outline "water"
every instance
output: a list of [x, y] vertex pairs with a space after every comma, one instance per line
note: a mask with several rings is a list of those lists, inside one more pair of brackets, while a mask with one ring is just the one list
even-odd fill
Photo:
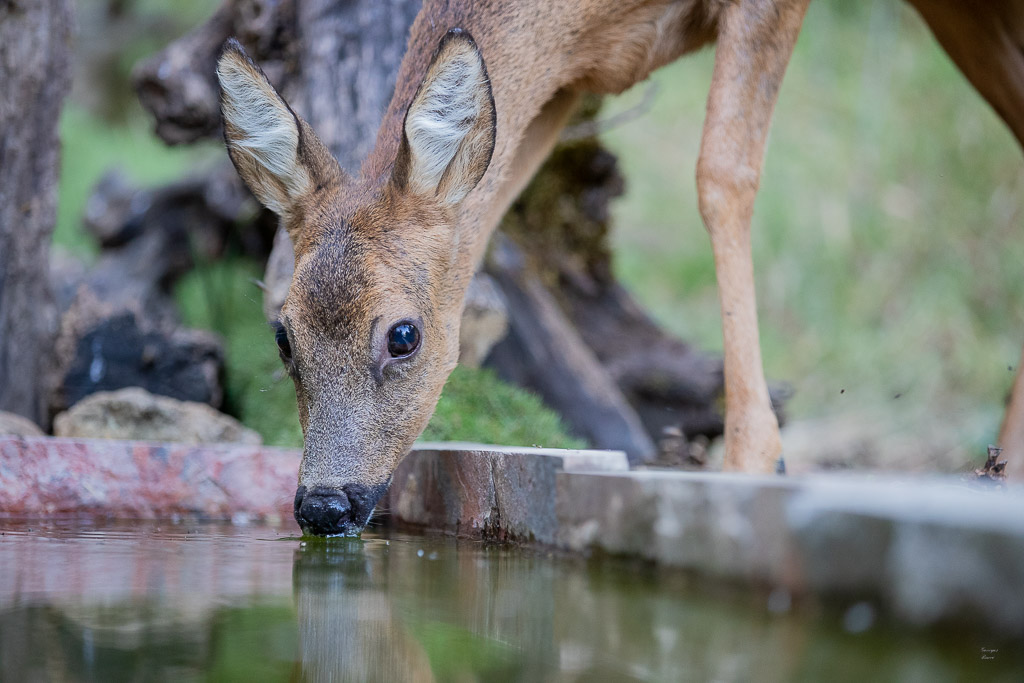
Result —
[[103, 526], [0, 522], [0, 680], [5, 681], [374, 681], [789, 681], [1018, 681], [1024, 679], [1024, 659], [1015, 645], [955, 633], [922, 635], [880, 625], [870, 606], [862, 603], [844, 612], [792, 606], [786, 595], [726, 594], [638, 564], [604, 559], [590, 561], [444, 538], [366, 533], [363, 538], [306, 543], [272, 527], [145, 523]]

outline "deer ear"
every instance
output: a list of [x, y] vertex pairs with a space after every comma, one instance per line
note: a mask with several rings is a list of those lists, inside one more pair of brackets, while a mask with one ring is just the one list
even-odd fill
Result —
[[495, 144], [495, 109], [490, 83], [480, 51], [470, 36], [460, 29], [452, 29], [443, 38], [406, 115], [402, 147], [396, 161], [395, 178], [398, 183], [417, 194], [434, 197], [447, 204], [457, 204], [475, 187], [487, 170]]
[[284, 217], [317, 186], [332, 178], [340, 178], [340, 167], [308, 125], [298, 117], [270, 83], [263, 71], [251, 60], [237, 41], [231, 37], [225, 44], [217, 65], [217, 74], [221, 90], [221, 110], [224, 123], [224, 135], [229, 155], [243, 181], [262, 204], [279, 215]]

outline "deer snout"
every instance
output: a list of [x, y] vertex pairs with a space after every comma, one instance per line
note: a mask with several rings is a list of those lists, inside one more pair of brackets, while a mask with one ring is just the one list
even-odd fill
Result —
[[304, 532], [323, 536], [346, 534], [346, 527], [351, 527], [352, 511], [350, 502], [344, 491], [320, 488], [314, 489], [308, 492], [305, 487], [300, 486], [297, 490], [294, 505], [295, 519]]
[[296, 521], [306, 534], [322, 536], [334, 536], [339, 535], [354, 536], [359, 534], [369, 518], [375, 505], [386, 490], [386, 486], [376, 487], [369, 487], [359, 484], [350, 484], [339, 488], [316, 486], [308, 489], [304, 486], [298, 486], [294, 502], [294, 514]]

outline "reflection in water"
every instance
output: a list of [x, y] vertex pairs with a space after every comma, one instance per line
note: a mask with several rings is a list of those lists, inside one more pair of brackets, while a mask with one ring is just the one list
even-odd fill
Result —
[[386, 570], [388, 554], [368, 552], [363, 542], [353, 539], [338, 539], [304, 546], [295, 551], [293, 578], [303, 678], [314, 681], [350, 681], [389, 680], [434, 681], [427, 653], [403, 623], [382, 585], [375, 584], [374, 576]]
[[223, 678], [223, 674], [253, 674], [252, 680], [286, 680], [294, 666], [296, 637], [294, 610], [286, 594], [291, 574], [290, 550], [295, 543], [274, 541], [277, 532], [271, 529], [250, 530], [227, 527], [161, 527], [154, 524], [105, 527], [0, 523], [0, 681], [60, 681], [193, 680], [205, 677]]
[[[462, 550], [452, 541], [407, 538], [363, 542], [343, 539], [305, 544], [296, 550], [293, 577], [303, 676], [314, 681], [412, 680], [538, 680], [527, 676], [531, 669], [539, 673], [547, 669], [545, 650], [530, 643], [531, 629], [517, 629], [515, 621], [525, 617], [542, 628], [551, 621], [550, 601], [533, 615], [529, 586], [522, 584], [509, 591], [496, 590], [492, 593], [474, 575], [491, 565], [484, 547], [463, 543]], [[550, 650], [550, 626], [545, 643]]]
[[[713, 594], [642, 566], [606, 560], [588, 562], [453, 540], [404, 536], [301, 542], [273, 529], [208, 526], [39, 528], [0, 523], [0, 681], [231, 680], [391, 681], [618, 680], [686, 681], [889, 680], [909, 681], [1020, 680], [1024, 664], [1018, 646], [961, 636], [943, 640], [874, 627], [856, 636], [843, 631], [839, 615], [770, 614], [763, 598]], [[980, 648], [997, 649], [996, 659], [981, 660]]]

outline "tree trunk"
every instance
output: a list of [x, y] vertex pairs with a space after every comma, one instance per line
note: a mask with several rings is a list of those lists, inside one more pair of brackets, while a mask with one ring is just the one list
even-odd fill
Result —
[[49, 247], [55, 222], [58, 163], [58, 121], [61, 105], [70, 83], [68, 72], [71, 11], [70, 0], [7, 0], [0, 3], [0, 105], [0, 409], [22, 415], [44, 425], [46, 421], [46, 386], [55, 329], [55, 315], [49, 283]]
[[[721, 435], [722, 364], [719, 358], [701, 353], [660, 329], [618, 284], [612, 275], [607, 204], [622, 188], [613, 157], [592, 138], [560, 147], [509, 213], [501, 229], [511, 237], [501, 251], [510, 258], [491, 258], [486, 266], [508, 299], [511, 332], [487, 361], [505, 377], [538, 391], [567, 421], [570, 428], [598, 447], [625, 448], [634, 463], [656, 460], [678, 464], [693, 455], [686, 438]], [[353, 173], [370, 148], [392, 91], [410, 26], [421, 0], [228, 0], [209, 22], [139, 67], [135, 82], [141, 98], [157, 119], [157, 133], [172, 143], [194, 140], [218, 129], [214, 64], [221, 42], [231, 34], [238, 37], [297, 111], [310, 123], [346, 169]], [[290, 282], [294, 259], [287, 235], [279, 232], [267, 266], [265, 308], [268, 317], [277, 316]], [[591, 98], [581, 117], [593, 119], [599, 102]]]

